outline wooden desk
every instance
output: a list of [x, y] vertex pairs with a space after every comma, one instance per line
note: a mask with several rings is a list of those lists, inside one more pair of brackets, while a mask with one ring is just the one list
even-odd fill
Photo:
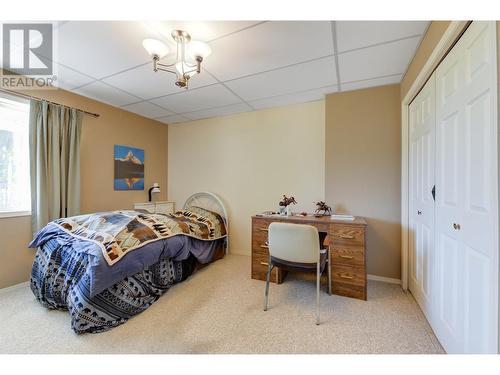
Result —
[[[330, 265], [332, 273], [332, 292], [336, 294], [366, 300], [367, 296], [366, 255], [366, 222], [363, 218], [357, 217], [353, 221], [333, 220], [328, 216], [320, 217], [306, 216], [282, 216], [252, 216], [252, 262], [251, 275], [253, 279], [265, 280], [268, 266], [268, 225], [273, 222], [280, 222], [304, 224], [315, 226], [319, 232], [327, 233], [329, 241], [330, 253]], [[286, 275], [286, 271], [275, 268], [271, 276], [271, 281], [280, 284]]]

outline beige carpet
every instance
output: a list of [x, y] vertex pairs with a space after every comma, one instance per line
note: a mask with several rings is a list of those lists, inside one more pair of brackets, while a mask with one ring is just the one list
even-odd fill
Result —
[[149, 309], [123, 325], [105, 333], [77, 335], [71, 331], [69, 313], [60, 311], [49, 311], [38, 304], [28, 286], [0, 292], [0, 353], [444, 353], [411, 294], [406, 294], [396, 285], [369, 281], [368, 302], [337, 296], [321, 295], [322, 325], [314, 325], [315, 284], [302, 275], [289, 274], [284, 284], [277, 286], [272, 284], [270, 290], [270, 310], [262, 312], [264, 282], [250, 279], [250, 257], [231, 255], [197, 273], [183, 283], [175, 286]]

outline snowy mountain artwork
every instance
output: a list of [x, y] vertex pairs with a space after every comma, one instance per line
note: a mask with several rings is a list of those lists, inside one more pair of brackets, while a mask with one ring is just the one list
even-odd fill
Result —
[[122, 145], [114, 145], [114, 190], [144, 190], [144, 151], [145, 150]]

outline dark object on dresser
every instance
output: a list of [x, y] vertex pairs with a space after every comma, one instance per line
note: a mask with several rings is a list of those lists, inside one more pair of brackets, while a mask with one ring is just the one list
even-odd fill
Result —
[[332, 211], [331, 207], [328, 205], [323, 201], [317, 201], [319, 202], [315, 202], [316, 206], [315, 214], [327, 215], [331, 215]]

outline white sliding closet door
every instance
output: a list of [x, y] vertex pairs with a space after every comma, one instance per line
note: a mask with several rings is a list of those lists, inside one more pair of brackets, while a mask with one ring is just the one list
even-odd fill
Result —
[[410, 205], [409, 278], [409, 288], [430, 322], [431, 305], [432, 269], [434, 250], [435, 205], [432, 193], [435, 182], [435, 124], [436, 120], [435, 103], [435, 75], [433, 74], [409, 107], [409, 117], [410, 121], [409, 132], [410, 191], [409, 189]]
[[498, 352], [498, 220], [497, 152], [496, 83], [496, 28], [494, 22], [473, 22], [436, 70], [436, 256], [434, 261], [435, 299], [431, 323], [443, 347], [450, 353], [464, 353]]

